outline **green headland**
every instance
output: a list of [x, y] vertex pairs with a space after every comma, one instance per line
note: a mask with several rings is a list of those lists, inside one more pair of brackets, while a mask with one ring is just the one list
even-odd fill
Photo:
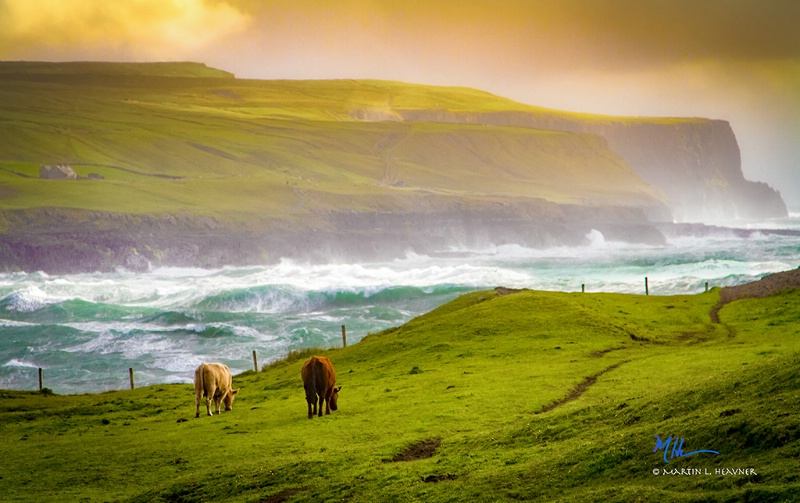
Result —
[[[743, 180], [735, 138], [727, 123], [699, 118], [626, 118], [567, 113], [526, 105], [473, 89], [363, 80], [307, 81], [247, 81], [197, 63], [144, 64], [0, 62], [0, 264], [0, 270], [88, 271], [168, 265], [220, 266], [252, 264], [306, 253], [308, 259], [323, 260], [333, 255], [355, 260], [396, 255], [410, 248], [425, 252], [446, 246], [514, 243], [532, 246], [580, 244], [591, 229], [599, 230], [610, 239], [657, 244], [665, 239], [652, 223], [670, 221], [694, 202], [703, 201], [713, 212], [747, 214], [744, 201], [759, 211], [778, 214], [783, 201], [767, 187]], [[66, 164], [78, 175], [75, 180], [40, 179], [41, 166]]]
[[[356, 114], [385, 112], [390, 120], [395, 110], [465, 110], [483, 112], [537, 109], [471, 89], [431, 87], [380, 81], [244, 81], [199, 65], [68, 64], [64, 66], [8, 63], [0, 66], [0, 101], [3, 111], [0, 129], [5, 140], [0, 148], [0, 179], [6, 188], [2, 207], [25, 209], [46, 206], [155, 216], [185, 212], [217, 218], [225, 222], [292, 219], [309, 209], [349, 211], [394, 209], [386, 197], [405, 210], [424, 197], [448, 200], [465, 193], [478, 199], [494, 196], [540, 198], [557, 202], [606, 201], [618, 196], [656, 204], [660, 195], [636, 177], [631, 168], [594, 136], [535, 129], [445, 123], [359, 120]], [[105, 178], [78, 184], [48, 183], [37, 180], [41, 164], [69, 163], [81, 177], [93, 172]]]

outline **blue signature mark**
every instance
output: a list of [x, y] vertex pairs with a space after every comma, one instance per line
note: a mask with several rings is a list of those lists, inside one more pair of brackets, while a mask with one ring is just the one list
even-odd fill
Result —
[[[686, 453], [683, 452], [684, 438], [677, 439], [670, 436], [665, 440], [662, 440], [659, 435], [654, 435], [656, 442], [655, 447], [653, 451], [654, 453], [663, 448], [663, 459], [666, 463], [670, 463], [668, 456], [669, 454], [669, 458], [686, 457], [701, 453], [710, 453], [718, 455], [719, 452], [712, 450], [698, 450]], [[672, 448], [670, 453], [670, 444]]]

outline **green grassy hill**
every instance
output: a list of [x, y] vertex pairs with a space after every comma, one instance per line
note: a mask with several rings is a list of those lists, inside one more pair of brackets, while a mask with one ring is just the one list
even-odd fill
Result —
[[[0, 62], [0, 268], [5, 271], [42, 270], [51, 273], [175, 266], [215, 267], [258, 264], [286, 257], [315, 261], [392, 259], [412, 249], [422, 254], [457, 247], [515, 244], [532, 247], [585, 245], [587, 233], [598, 229], [608, 240], [655, 244], [666, 241], [653, 222], [672, 222], [675, 208], [695, 220], [701, 215], [778, 216], [787, 214], [779, 195], [767, 186], [744, 181], [735, 137], [728, 123], [695, 118], [633, 118], [574, 114], [530, 106], [473, 89], [366, 80], [304, 81], [264, 81], [236, 79], [233, 75], [195, 63], [74, 63]], [[40, 180], [40, 166], [67, 163], [77, 172], [78, 180]]]
[[[392, 115], [391, 108], [484, 112], [522, 110], [546, 112], [476, 90], [373, 81], [247, 81], [197, 64], [5, 63], [0, 66], [0, 186], [0, 209], [24, 209], [44, 206], [151, 215], [173, 214], [184, 211], [232, 222], [257, 219], [290, 221], [313, 212], [413, 210], [425, 199], [432, 211], [453, 207], [456, 201], [498, 197], [548, 200], [559, 203], [606, 204], [652, 207], [664, 204], [660, 193], [640, 180], [627, 164], [596, 136], [515, 127], [360, 120], [359, 113]], [[81, 177], [96, 172], [106, 179], [69, 183], [37, 180], [40, 164], [70, 163]]]
[[[5, 441], [4, 494], [14, 501], [223, 501], [242, 502], [318, 501], [465, 501], [666, 502], [793, 501], [800, 498], [800, 423], [796, 414], [800, 387], [800, 323], [796, 318], [800, 294], [795, 288], [766, 298], [729, 301], [719, 312], [719, 324], [711, 321], [710, 313], [721, 297], [718, 289], [701, 295], [664, 297], [524, 291], [502, 295], [497, 290], [469, 294], [397, 328], [368, 336], [354, 346], [323, 351], [333, 360], [341, 386], [340, 409], [330, 416], [308, 420], [300, 376], [303, 354], [233, 379], [240, 389], [232, 412], [194, 420], [193, 389], [187, 385], [166, 385], [92, 395], [60, 396], [4, 391], [0, 397], [0, 433]], [[683, 453], [704, 448], [720, 452], [678, 457], [655, 451], [655, 435], [685, 439]]]

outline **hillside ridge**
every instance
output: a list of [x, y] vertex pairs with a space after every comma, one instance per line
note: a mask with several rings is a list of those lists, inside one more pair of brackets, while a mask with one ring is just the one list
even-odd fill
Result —
[[[287, 359], [233, 377], [239, 391], [232, 411], [196, 419], [192, 384], [163, 384], [94, 394], [56, 395], [47, 391], [0, 391], [1, 434], [21, 440], [6, 445], [13, 462], [3, 474], [4, 485], [22, 501], [101, 499], [149, 502], [223, 499], [234, 502], [297, 500], [373, 501], [379, 500], [584, 502], [675, 501], [793, 501], [800, 493], [797, 477], [800, 422], [795, 412], [798, 383], [798, 290], [779, 297], [754, 298], [724, 306], [725, 328], [709, 322], [708, 311], [719, 300], [719, 289], [696, 295], [650, 296], [632, 294], [525, 291], [504, 295], [496, 291], [471, 292], [396, 328], [373, 334], [346, 348], [315, 349], [290, 355]], [[311, 354], [327, 355], [335, 366], [341, 391], [337, 412], [308, 421], [300, 367]], [[654, 437], [670, 438], [703, 454], [690, 456], [658, 447]], [[192, 451], [198, 437], [224, 437], [226, 449]]]
[[[207, 267], [274, 261], [288, 253], [298, 258], [358, 260], [404, 254], [408, 249], [515, 243], [538, 247], [583, 244], [592, 228], [612, 240], [653, 243], [665, 241], [655, 223], [672, 222], [676, 213], [766, 217], [785, 211], [779, 196], [767, 186], [744, 181], [738, 163], [738, 146], [728, 124], [704, 119], [658, 119], [585, 116], [524, 105], [478, 90], [376, 81], [245, 81], [198, 63], [61, 63], [5, 62], [0, 64], [0, 135], [0, 249], [4, 250], [0, 270], [37, 269], [53, 271], [96, 267], [182, 265], [193, 259]], [[675, 185], [696, 191], [684, 199], [704, 202], [709, 208], [688, 207], [675, 195], [685, 189], [659, 185], [657, 178], [641, 171], [651, 151]], [[78, 181], [39, 180], [41, 165], [68, 164], [77, 172]], [[58, 265], [59, 256], [71, 265]]]
[[195, 78], [201, 77], [234, 78], [234, 74], [210, 67], [203, 63], [193, 62], [148, 62], [144, 63], [79, 61], [75, 62], [14, 61], [0, 61], [0, 77], [8, 77], [12, 75], [47, 75], [51, 76], [80, 75], [89, 75], [140, 76], [180, 77]]

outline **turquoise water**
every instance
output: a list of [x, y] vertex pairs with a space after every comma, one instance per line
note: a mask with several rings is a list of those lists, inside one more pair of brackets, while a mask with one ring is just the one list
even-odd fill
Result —
[[[43, 369], [45, 385], [58, 393], [95, 392], [128, 387], [128, 367], [134, 368], [137, 386], [160, 383], [191, 383], [195, 367], [204, 361], [222, 361], [236, 373], [252, 368], [252, 351], [257, 351], [260, 365], [285, 355], [290, 350], [313, 346], [341, 345], [341, 326], [346, 324], [349, 345], [368, 334], [401, 324], [467, 292], [499, 286], [564, 291], [615, 292], [644, 293], [644, 277], [648, 277], [650, 295], [690, 294], [704, 291], [706, 281], [712, 286], [729, 286], [756, 280], [767, 274], [800, 267], [800, 237], [759, 233], [743, 239], [732, 232], [706, 238], [686, 237], [670, 239], [666, 246], [636, 246], [607, 242], [594, 230], [586, 247], [533, 249], [510, 245], [477, 250], [451, 249], [427, 257], [409, 252], [405, 258], [389, 262], [313, 265], [286, 260], [267, 266], [216, 269], [158, 269], [144, 274], [125, 272], [53, 276], [39, 272], [0, 274], [0, 389], [38, 389], [38, 367]], [[800, 217], [782, 220], [781, 227], [800, 229]]]

